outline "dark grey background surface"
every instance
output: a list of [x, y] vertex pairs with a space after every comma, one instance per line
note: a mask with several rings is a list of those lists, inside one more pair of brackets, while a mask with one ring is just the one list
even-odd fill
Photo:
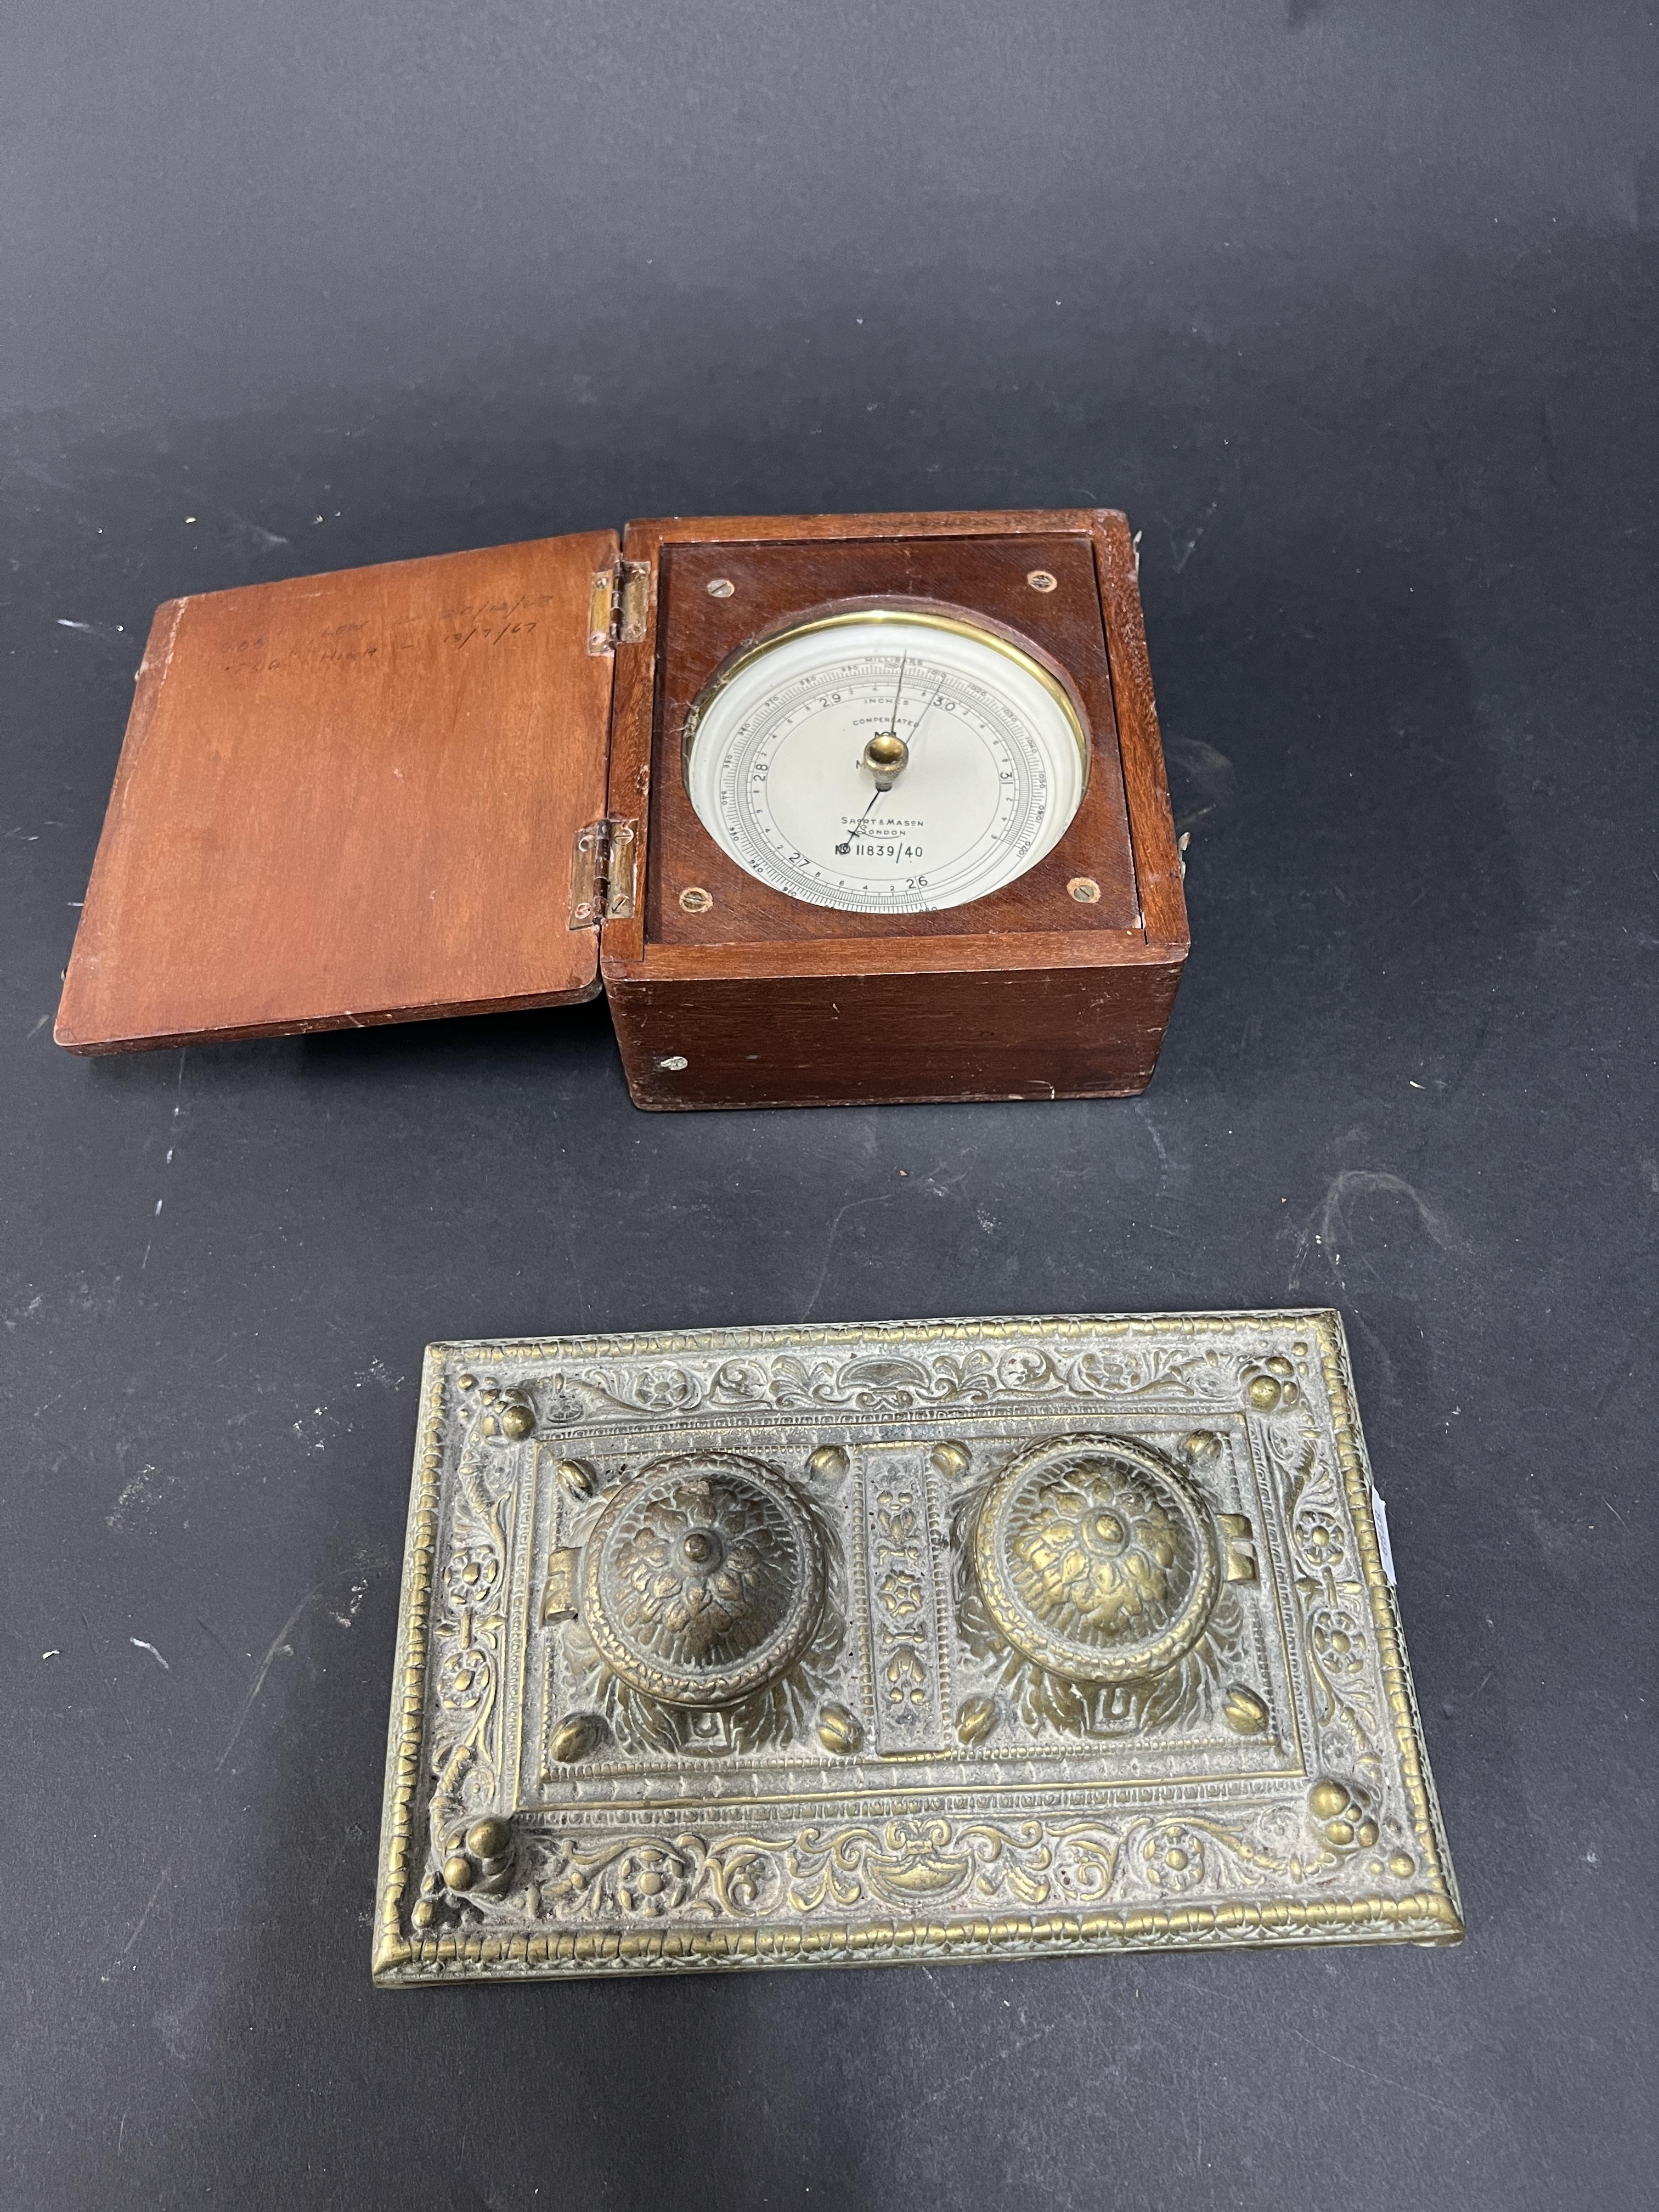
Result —
[[[3, 1500], [9, 1759], [0, 2197], [21, 2206], [1638, 2206], [1653, 2169], [1655, 978], [1659, 939], [1653, 709], [1659, 70], [1645, 9], [1274, 0], [1268, 5], [572, 5], [69, 4], [11, 10], [0, 98], [0, 316], [3, 320]], [[418, 1358], [431, 1336], [819, 1317], [1267, 1304], [1335, 1302], [1347, 1317], [1431, 1745], [1472, 1931], [1462, 1951], [1240, 1954], [380, 1996], [367, 1985], [373, 1856]], [[56, 1052], [49, 1027], [151, 607], [164, 596], [650, 514], [1082, 502], [1121, 504], [1143, 530], [1143, 588], [1188, 872], [1195, 951], [1155, 1087], [1139, 1103], [645, 1118], [628, 1104], [604, 1009], [92, 1064]]]

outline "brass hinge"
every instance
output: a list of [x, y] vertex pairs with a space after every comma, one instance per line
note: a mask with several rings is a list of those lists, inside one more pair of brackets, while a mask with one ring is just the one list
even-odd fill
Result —
[[603, 921], [628, 919], [635, 913], [638, 849], [637, 819], [608, 817], [585, 826], [578, 832], [573, 852], [568, 927], [573, 931], [594, 926]]
[[649, 597], [649, 563], [619, 562], [614, 568], [594, 573], [590, 605], [587, 651], [590, 655], [607, 654], [618, 644], [637, 643], [644, 639]]

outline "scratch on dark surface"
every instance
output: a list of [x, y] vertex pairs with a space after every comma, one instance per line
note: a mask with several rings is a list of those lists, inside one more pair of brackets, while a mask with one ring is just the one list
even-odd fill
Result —
[[131, 1723], [121, 1702], [118, 1684], [111, 1670], [106, 1669], [102, 1645], [91, 1626], [89, 1619], [83, 1607], [77, 1607], [76, 1610], [93, 1650], [100, 1675], [107, 1677], [112, 1702], [124, 1727], [130, 1735], [132, 1731]]
[[[1432, 2110], [1450, 2119], [1468, 2124], [1477, 2117], [1467, 2108], [1449, 2105], [1411, 2083], [1385, 2075], [1354, 2060], [1345, 2058], [1293, 2027], [1285, 2031], [1318, 2054], [1321, 2059], [1356, 2073], [1376, 2086], [1415, 2098]], [[1481, 2134], [1492, 2125], [1502, 2107], [1494, 2098], [1490, 2110], [1475, 2131]]]
[[1160, 1197], [1166, 1194], [1170, 1187], [1171, 1167], [1167, 1149], [1155, 1122], [1143, 1103], [1137, 1103], [1135, 1111], [1147, 1130], [1158, 1160], [1158, 1194]]
[[1183, 545], [1177, 546], [1174, 531], [1164, 518], [1172, 554], [1174, 572], [1177, 576], [1182, 573], [1220, 502], [1225, 486], [1224, 477]]
[[1341, 1244], [1347, 1231], [1344, 1206], [1353, 1197], [1368, 1194], [1399, 1195], [1410, 1200], [1430, 1237], [1442, 1250], [1455, 1251], [1458, 1242], [1443, 1212], [1403, 1177], [1389, 1171], [1344, 1170], [1330, 1181], [1321, 1203], [1303, 1226], [1289, 1278], [1289, 1288], [1299, 1287], [1304, 1267], [1316, 1249], [1339, 1285], [1343, 1285]]
[[123, 625], [85, 621], [58, 617], [57, 626], [92, 636], [102, 642], [124, 645], [128, 642]]
[[1642, 1360], [1643, 1355], [1639, 1350], [1613, 1376], [1598, 1397], [1590, 1414], [1591, 1422], [1597, 1421], [1634, 1376]]
[[228, 1741], [216, 1764], [215, 1772], [222, 1771], [262, 1691], [273, 1663], [309, 1606], [321, 1595], [324, 1585], [320, 1583], [309, 1589], [295, 1607], [270, 1644], [257, 1671]]
[[947, 2096], [960, 2094], [966, 2085], [988, 2069], [1004, 2065], [1015, 2056], [1044, 2039], [1054, 2032], [1058, 2023], [1051, 2021], [1030, 2034], [998, 2048], [963, 2071], [959, 2072], [922, 2100], [923, 2109]]
[[237, 1654], [219, 1633], [199, 1614], [193, 1616], [197, 1625], [220, 1649], [234, 1663], [240, 1667], [244, 1662], [242, 1655]]
[[1352, 1318], [1370, 1347], [1389, 1386], [1393, 1389], [1396, 1382], [1397, 1373], [1394, 1362], [1384, 1344], [1359, 1313], [1353, 1312]]
[[954, 2002], [946, 1990], [939, 1986], [936, 1982], [932, 1970], [925, 1965], [921, 1965], [920, 1971], [939, 1998], [954, 2014], [957, 2008]]
[[170, 1663], [154, 1644], [137, 1637], [129, 1637], [130, 1644], [135, 1648], [150, 1654], [164, 1671], [171, 1671]]
[[165, 1867], [118, 1956], [125, 1958], [131, 1954], [151, 1914], [172, 1873], [172, 1863], [168, 1862]]
[[848, 1201], [840, 1209], [831, 1221], [818, 1273], [811, 1293], [799, 1317], [803, 1321], [811, 1316], [826, 1281], [836, 1237], [842, 1223], [849, 1213], [862, 1207], [887, 1204], [902, 1194], [895, 1192], [877, 1194]]
[[290, 543], [289, 538], [247, 519], [233, 510], [226, 507], [225, 512], [234, 524], [251, 537], [263, 551], [270, 551]]

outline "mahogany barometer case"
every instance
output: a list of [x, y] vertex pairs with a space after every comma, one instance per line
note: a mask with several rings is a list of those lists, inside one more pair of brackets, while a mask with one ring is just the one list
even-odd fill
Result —
[[1113, 511], [667, 520], [179, 599], [157, 612], [57, 1019], [59, 1043], [90, 1054], [560, 1005], [607, 993], [632, 1097], [649, 1109], [1133, 1095], [1150, 1081], [1188, 945], [1128, 526]]

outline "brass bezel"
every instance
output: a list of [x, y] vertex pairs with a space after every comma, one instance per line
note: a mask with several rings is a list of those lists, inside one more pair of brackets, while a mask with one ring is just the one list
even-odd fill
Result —
[[[945, 907], [878, 908], [881, 913], [951, 911], [977, 903], [1022, 878], [1051, 854], [1074, 825], [1087, 795], [1093, 764], [1092, 729], [1081, 701], [1062, 666], [1029, 639], [988, 617], [935, 600], [906, 600], [886, 597], [832, 602], [804, 615], [788, 616], [746, 638], [711, 675], [686, 714], [680, 741], [680, 767], [687, 799], [700, 827], [731, 862], [757, 882], [768, 883], [726, 845], [696, 806], [690, 780], [692, 751], [712, 705], [743, 672], [798, 638], [864, 623], [890, 623], [927, 628], [971, 640], [996, 652], [1038, 684], [1060, 709], [1078, 753], [1081, 775], [1073, 806], [1048, 848], [1009, 878]], [[835, 900], [809, 901], [780, 885], [770, 885], [786, 897], [842, 912], [864, 912], [869, 908], [838, 906]]]

